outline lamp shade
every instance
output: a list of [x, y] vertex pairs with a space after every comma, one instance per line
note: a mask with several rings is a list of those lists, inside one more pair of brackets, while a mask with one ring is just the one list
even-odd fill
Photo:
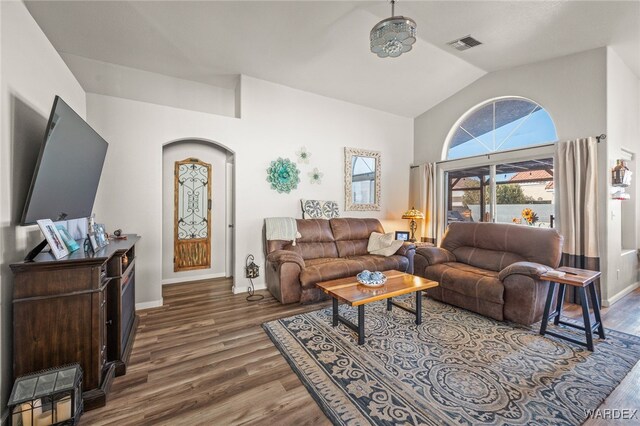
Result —
[[415, 207], [412, 207], [411, 209], [402, 214], [402, 219], [414, 219], [412, 220], [419, 219], [424, 219], [424, 214], [420, 211], [415, 209]]

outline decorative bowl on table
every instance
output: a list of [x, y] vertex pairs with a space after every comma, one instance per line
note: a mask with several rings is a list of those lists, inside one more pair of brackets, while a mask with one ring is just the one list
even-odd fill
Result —
[[372, 272], [367, 270], [364, 270], [356, 276], [357, 281], [361, 284], [368, 287], [379, 287], [383, 285], [387, 281], [387, 277], [380, 271], [376, 271]]

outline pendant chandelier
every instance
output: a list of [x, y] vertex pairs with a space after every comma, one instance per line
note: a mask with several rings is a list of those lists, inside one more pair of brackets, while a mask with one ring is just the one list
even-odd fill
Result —
[[411, 50], [413, 45], [416, 41], [416, 30], [417, 26], [414, 20], [401, 16], [394, 16], [395, 8], [395, 0], [391, 0], [391, 4], [392, 8], [391, 17], [381, 21], [374, 26], [370, 33], [370, 42], [371, 52], [377, 54], [379, 58], [392, 57], [396, 57]]

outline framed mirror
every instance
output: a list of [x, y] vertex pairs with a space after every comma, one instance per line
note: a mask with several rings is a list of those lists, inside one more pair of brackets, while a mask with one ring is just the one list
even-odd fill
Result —
[[381, 179], [381, 156], [380, 152], [351, 148], [345, 148], [345, 211], [376, 211], [380, 210]]

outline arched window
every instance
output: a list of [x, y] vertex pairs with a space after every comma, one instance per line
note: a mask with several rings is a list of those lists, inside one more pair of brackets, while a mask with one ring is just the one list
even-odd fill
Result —
[[554, 123], [547, 111], [534, 101], [518, 97], [507, 97], [490, 100], [476, 107], [463, 116], [449, 133], [447, 159], [455, 159], [536, 145], [557, 140], [557, 135]]

